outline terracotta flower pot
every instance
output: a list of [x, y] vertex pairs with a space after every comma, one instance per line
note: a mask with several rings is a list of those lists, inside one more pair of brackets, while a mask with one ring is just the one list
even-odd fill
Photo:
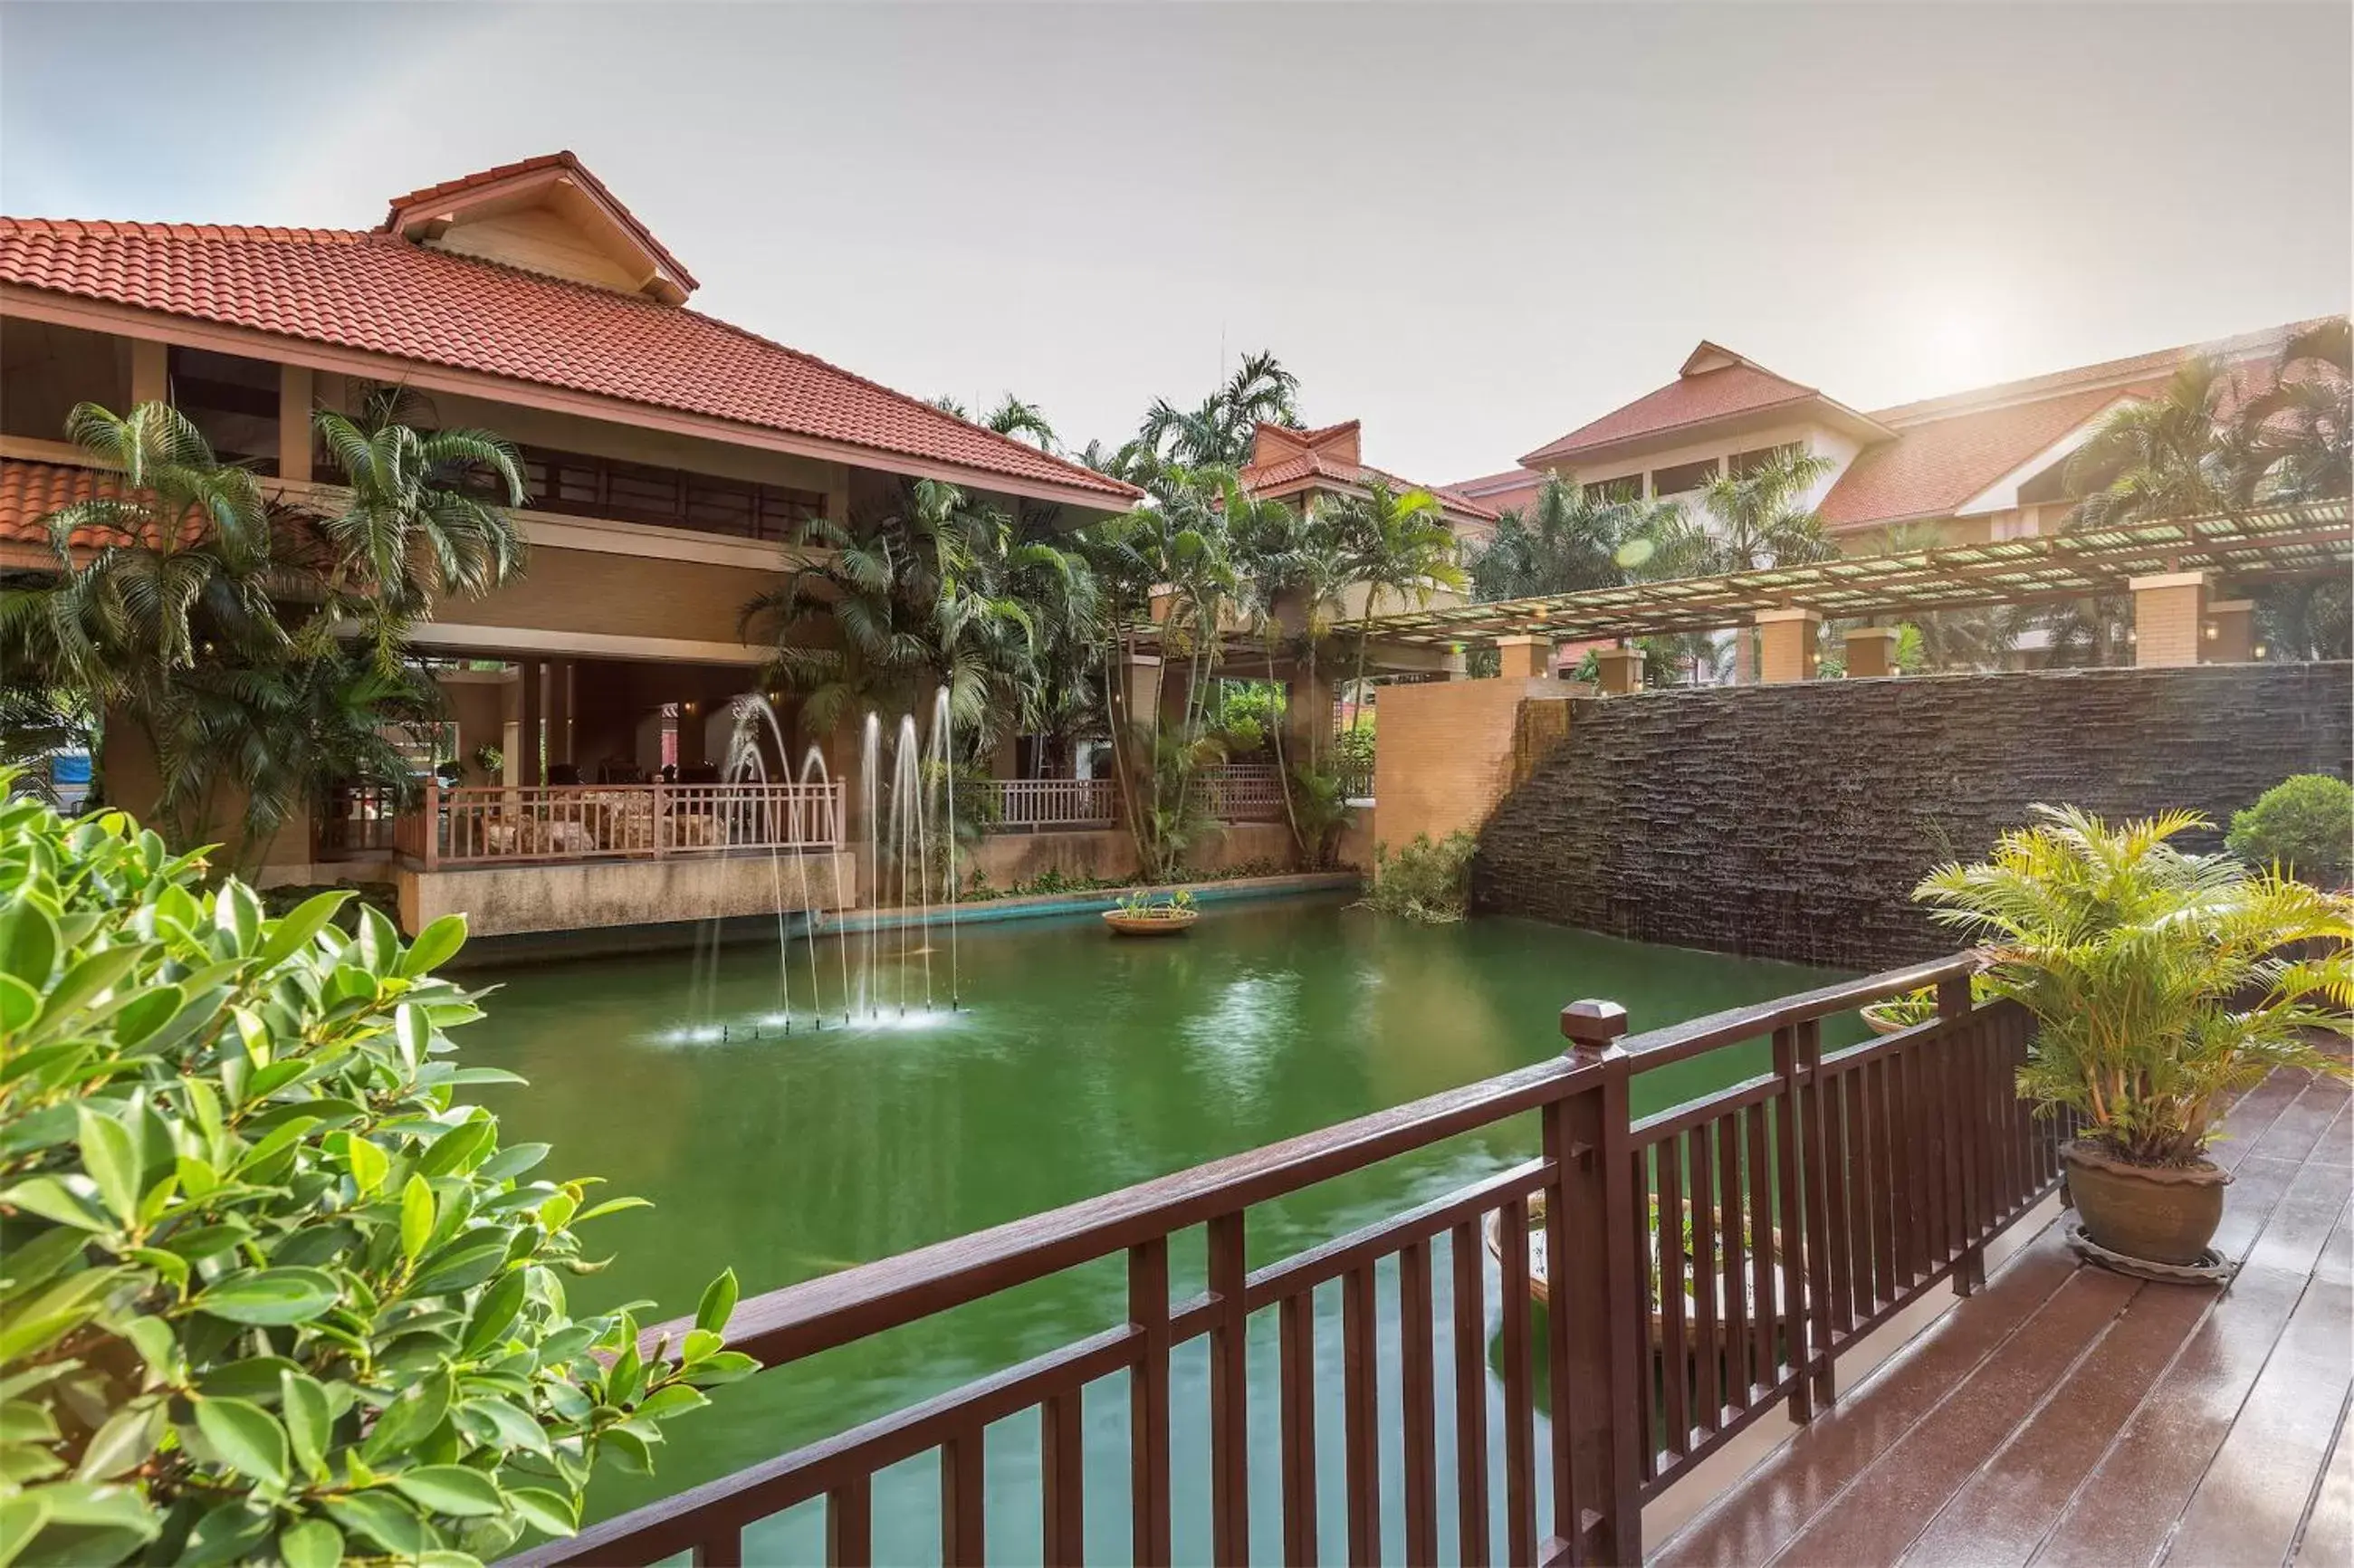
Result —
[[2088, 1142], [2078, 1139], [2064, 1147], [2069, 1191], [2089, 1239], [2108, 1251], [2151, 1262], [2187, 1266], [2199, 1265], [2221, 1222], [2229, 1174], [2204, 1158], [2187, 1167], [2152, 1167], [2129, 1163]]
[[1126, 936], [1161, 937], [1179, 934], [1189, 928], [1199, 918], [1197, 910], [1172, 908], [1164, 906], [1144, 911], [1113, 910], [1102, 912], [1102, 918], [1114, 933]]

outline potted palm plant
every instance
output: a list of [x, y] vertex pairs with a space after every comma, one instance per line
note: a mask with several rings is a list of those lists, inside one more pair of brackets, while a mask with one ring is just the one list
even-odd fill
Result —
[[2354, 996], [2348, 901], [2225, 855], [2187, 853], [2169, 841], [2208, 822], [2187, 811], [2112, 826], [2080, 810], [2036, 805], [2031, 825], [2004, 834], [1984, 863], [1939, 867], [1914, 892], [1941, 923], [1965, 929], [1988, 944], [1987, 992], [2024, 1004], [2038, 1023], [2019, 1089], [2045, 1107], [2072, 1111], [2082, 1131], [2063, 1150], [2071, 1192], [2087, 1238], [2105, 1251], [2162, 1265], [2199, 1265], [2221, 1219], [2227, 1174], [2204, 1155], [2227, 1099], [2281, 1066], [2346, 1074], [2346, 1064], [2314, 1048], [2312, 1032], [2346, 1030]]

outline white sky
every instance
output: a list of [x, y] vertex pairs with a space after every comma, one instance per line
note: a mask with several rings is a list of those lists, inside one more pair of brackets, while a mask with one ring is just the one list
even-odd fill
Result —
[[1310, 420], [1364, 419], [1368, 460], [1429, 482], [1481, 473], [1666, 379], [1703, 334], [1863, 408], [2348, 308], [2354, 256], [2354, 10], [2342, 4], [1999, 5], [1003, 5], [138, 6], [0, 5], [0, 210], [21, 215], [367, 226], [396, 192], [560, 146], [575, 149], [701, 279], [696, 306], [914, 393], [986, 403], [1009, 387], [1043, 405], [1068, 443], [1127, 435], [1151, 396], [1195, 401], [1236, 353], [1270, 346], [1302, 376]]

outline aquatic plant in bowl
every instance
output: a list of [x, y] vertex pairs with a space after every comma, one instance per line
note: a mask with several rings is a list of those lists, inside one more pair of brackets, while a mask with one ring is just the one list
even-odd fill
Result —
[[1181, 889], [1158, 899], [1150, 889], [1139, 889], [1120, 899], [1115, 908], [1102, 912], [1102, 918], [1116, 935], [1165, 936], [1178, 934], [1190, 927], [1200, 917], [1191, 891]]

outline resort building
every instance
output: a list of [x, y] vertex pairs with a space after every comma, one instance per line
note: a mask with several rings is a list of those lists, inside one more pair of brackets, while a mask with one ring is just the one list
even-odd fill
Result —
[[1452, 489], [1495, 511], [1527, 504], [1547, 475], [1660, 501], [1691, 497], [1721, 472], [1739, 473], [1792, 448], [1829, 459], [1833, 466], [1810, 496], [1828, 533], [1853, 555], [1883, 548], [1890, 529], [1946, 544], [1973, 544], [2054, 533], [2070, 503], [2063, 479], [2068, 460], [2118, 405], [2157, 394], [2182, 361], [2200, 354], [2260, 375], [2304, 323], [2083, 366], [1865, 412], [1710, 341], [1698, 344], [1668, 384], [1586, 422], [1522, 457], [1518, 468], [1458, 482]]
[[[796, 558], [802, 522], [891, 503], [905, 480], [937, 479], [1049, 527], [1069, 527], [1129, 507], [1132, 487], [971, 424], [808, 355], [690, 309], [694, 275], [577, 157], [559, 152], [398, 195], [370, 230], [0, 218], [0, 569], [54, 569], [47, 514], [114, 482], [62, 437], [69, 409], [87, 400], [114, 410], [164, 398], [187, 414], [218, 450], [264, 474], [272, 498], [296, 503], [336, 480], [311, 429], [313, 408], [348, 408], [363, 386], [395, 384], [421, 397], [427, 423], [487, 429], [517, 445], [529, 484], [517, 521], [532, 549], [525, 577], [415, 628], [415, 641], [450, 662], [445, 683], [468, 786], [649, 788], [667, 766], [679, 785], [715, 781], [735, 695], [751, 689], [766, 649], [743, 640], [740, 614]], [[620, 842], [665, 844], [634, 799], [608, 803], [548, 842], [520, 842], [509, 797], [469, 827], [445, 814], [417, 858], [440, 864], [490, 849], [557, 860]], [[541, 874], [509, 924], [620, 922], [658, 906], [647, 886], [555, 883]], [[511, 885], [424, 893], [417, 915], [472, 906], [479, 929], [500, 929], [493, 905], [522, 893]], [[333, 845], [337, 827], [282, 832], [270, 855], [278, 880], [313, 880], [314, 838]], [[115, 799], [133, 808], [145, 763], [121, 752], [122, 726], [110, 731], [105, 773]], [[673, 834], [682, 850], [717, 832], [716, 806]], [[829, 756], [837, 779], [855, 761], [846, 736]], [[763, 863], [758, 906], [773, 906]]]

